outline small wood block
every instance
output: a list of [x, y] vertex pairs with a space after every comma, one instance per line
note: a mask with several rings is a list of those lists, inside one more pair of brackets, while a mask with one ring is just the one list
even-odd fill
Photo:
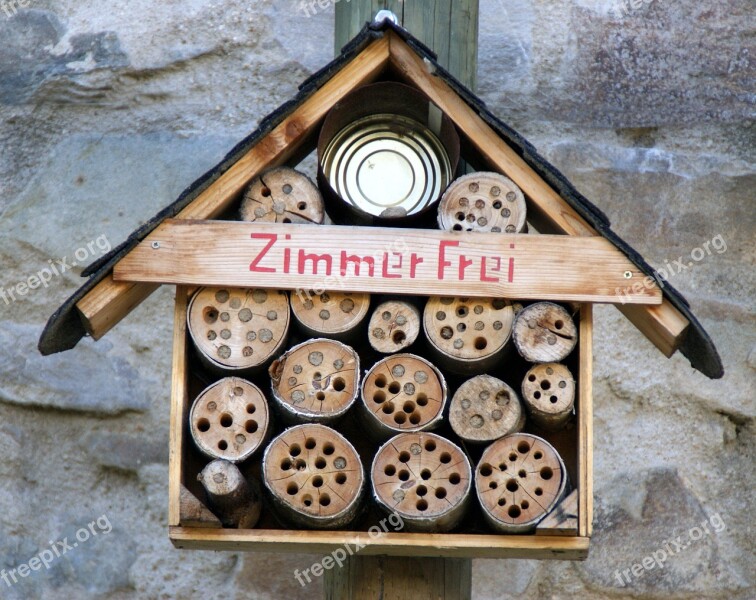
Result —
[[397, 300], [392, 300], [380, 304], [372, 313], [368, 327], [368, 339], [371, 346], [378, 352], [386, 354], [394, 353], [403, 350], [416, 341], [420, 328], [420, 313], [411, 303]]
[[377, 452], [371, 470], [373, 493], [379, 505], [388, 512], [395, 512], [401, 516], [410, 531], [442, 532], [452, 530], [465, 514], [470, 497], [472, 476], [470, 464], [462, 450], [447, 439], [429, 432], [402, 433], [385, 443]]
[[517, 394], [507, 383], [489, 375], [479, 375], [464, 382], [455, 393], [450, 404], [449, 420], [452, 428], [459, 437], [467, 442], [476, 443], [488, 443], [509, 434], [521, 431], [525, 422], [525, 414]]
[[265, 172], [253, 180], [245, 192], [240, 209], [241, 220], [248, 221], [287, 223], [306, 223], [323, 224], [325, 215], [323, 200], [318, 188], [305, 174], [287, 167], [279, 167]]
[[438, 213], [438, 222], [441, 229], [449, 231], [522, 233], [526, 228], [526, 205], [524, 195], [518, 186], [510, 179], [500, 174], [492, 172], [474, 172], [458, 178], [448, 187], [441, 200]]
[[522, 382], [522, 395], [525, 406], [531, 421], [543, 429], [548, 430], [555, 430], [564, 426], [573, 414], [575, 395], [575, 382], [571, 372], [566, 366], [558, 363], [542, 363], [533, 366], [528, 372]]
[[551, 445], [541, 438], [530, 434], [516, 433], [497, 440], [485, 450], [476, 469], [475, 480], [477, 495], [487, 522], [496, 530], [506, 533], [530, 533], [561, 499], [566, 488], [567, 475], [562, 459]]
[[538, 363], [553, 362], [559, 362], [566, 358], [576, 346], [578, 338], [577, 328], [569, 312], [561, 306], [548, 302], [538, 302], [528, 306], [518, 313], [513, 328], [513, 335], [514, 343], [519, 353], [525, 360]]
[[288, 332], [290, 316], [288, 296], [285, 292], [260, 289], [223, 288], [204, 287], [198, 290], [191, 300], [188, 309], [188, 328], [195, 345], [206, 364], [216, 370], [250, 370], [264, 365], [284, 345]]
[[312, 337], [326, 337], [340, 339], [345, 339], [359, 327], [368, 312], [370, 304], [370, 294], [326, 291], [320, 294], [311, 294], [300, 291], [290, 293], [290, 298], [292, 313], [300, 328]]
[[536, 535], [551, 535], [574, 536], [578, 536], [578, 490], [573, 490], [561, 503], [556, 506], [549, 515], [540, 522], [536, 528]]
[[514, 316], [514, 312], [510, 302], [499, 298], [493, 299], [438, 297], [430, 297], [426, 305], [423, 318], [423, 328], [440, 364], [452, 371], [463, 374], [471, 374], [483, 372], [499, 363], [503, 357], [506, 344], [510, 338]]
[[322, 529], [338, 528], [348, 525], [357, 514], [363, 492], [364, 474], [360, 457], [348, 440], [332, 429], [318, 424], [305, 424], [289, 428], [272, 441], [265, 452], [263, 460], [264, 485], [272, 497], [275, 506], [283, 517], [298, 525], [309, 528]]
[[344, 415], [356, 400], [360, 387], [360, 367], [359, 356], [351, 347], [334, 340], [320, 338], [307, 341], [292, 348], [272, 363], [269, 372], [272, 382], [272, 395], [285, 420], [301, 423], [307, 421], [330, 422]]
[[208, 457], [223, 459], [236, 463], [247, 460], [261, 447], [268, 436], [270, 418], [266, 398], [258, 387], [248, 381], [234, 377], [222, 379], [208, 387], [197, 397], [192, 406], [190, 414], [190, 432], [198, 448]]
[[220, 520], [199, 500], [181, 483], [180, 490], [180, 526], [185, 527], [214, 528], [221, 528], [222, 524]]
[[258, 484], [253, 484], [247, 481], [235, 464], [225, 460], [218, 459], [213, 461], [204, 467], [197, 477], [205, 490], [209, 504], [213, 511], [220, 519], [224, 527], [247, 529], [254, 528], [258, 521], [262, 510], [262, 500]]
[[424, 358], [411, 354], [397, 354], [385, 358], [374, 365], [365, 376], [362, 387], [361, 404], [366, 424], [376, 437], [384, 439], [396, 433], [434, 429], [442, 419], [447, 396], [447, 387], [443, 374]]

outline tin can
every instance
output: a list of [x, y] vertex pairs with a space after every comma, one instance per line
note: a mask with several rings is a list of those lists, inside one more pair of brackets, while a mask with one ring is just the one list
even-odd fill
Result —
[[454, 178], [459, 158], [459, 138], [450, 119], [420, 92], [408, 86], [393, 82], [382, 82], [360, 88], [335, 105], [326, 118], [318, 140], [319, 179], [330, 218], [337, 223], [400, 225], [416, 225], [433, 212], [442, 194]]

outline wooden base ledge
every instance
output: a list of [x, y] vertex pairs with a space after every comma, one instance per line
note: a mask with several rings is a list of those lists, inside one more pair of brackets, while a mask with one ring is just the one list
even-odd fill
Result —
[[169, 527], [170, 539], [176, 548], [224, 551], [244, 551], [329, 553], [348, 544], [354, 549], [361, 547], [359, 554], [370, 555], [386, 554], [396, 556], [433, 556], [457, 558], [510, 558], [583, 560], [588, 557], [589, 537], [534, 536], [519, 536], [387, 533], [379, 537], [371, 538], [368, 532], [266, 530], [262, 529], [242, 530], [220, 529], [216, 530], [179, 527]]

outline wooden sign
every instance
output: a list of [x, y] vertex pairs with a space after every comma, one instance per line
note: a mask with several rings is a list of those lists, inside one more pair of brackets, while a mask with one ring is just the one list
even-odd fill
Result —
[[163, 223], [114, 267], [115, 281], [290, 289], [306, 294], [328, 290], [396, 294], [489, 297], [614, 303], [661, 304], [662, 294], [655, 282], [642, 283], [648, 278], [615, 247], [603, 237], [486, 233], [464, 234], [434, 230], [271, 224], [224, 221], [198, 221], [174, 219]]

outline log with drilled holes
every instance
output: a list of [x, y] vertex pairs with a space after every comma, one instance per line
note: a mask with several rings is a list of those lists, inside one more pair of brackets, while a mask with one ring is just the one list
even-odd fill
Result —
[[459, 374], [478, 374], [494, 368], [500, 364], [506, 353], [514, 319], [514, 312], [510, 302], [502, 299], [431, 297], [426, 304], [423, 317], [423, 328], [435, 357], [439, 365]]
[[261, 514], [262, 504], [259, 486], [254, 480], [247, 480], [236, 465], [226, 460], [218, 459], [211, 462], [199, 473], [198, 478], [206, 493], [209, 507], [220, 520], [224, 527], [228, 527], [244, 529], [254, 528]]
[[485, 450], [476, 468], [475, 479], [476, 493], [486, 521], [494, 530], [505, 533], [528, 533], [534, 530], [539, 521], [543, 519], [562, 498], [567, 487], [567, 474], [561, 457], [547, 441], [534, 435], [517, 433], [499, 439]]
[[245, 221], [288, 223], [309, 223], [322, 224], [325, 216], [323, 199], [316, 185], [303, 173], [287, 167], [279, 167], [266, 172], [254, 179], [245, 192], [240, 209], [241, 219]]
[[357, 339], [361, 331], [361, 325], [369, 310], [370, 304], [370, 294], [343, 292], [324, 292], [320, 294], [310, 294], [301, 290], [290, 293], [290, 299], [292, 314], [300, 330], [310, 337], [324, 337], [348, 341]]
[[539, 302], [530, 305], [521, 310], [517, 315], [512, 330], [512, 335], [515, 347], [519, 353], [525, 360], [536, 363], [559, 362], [566, 358], [576, 346], [578, 337], [577, 328], [569, 312], [562, 306], [549, 302]]
[[556, 430], [564, 427], [574, 412], [575, 390], [575, 382], [571, 372], [566, 366], [558, 363], [541, 363], [533, 366], [528, 372], [522, 382], [522, 397], [530, 420], [544, 430]]
[[188, 305], [188, 329], [202, 363], [215, 372], [236, 371], [240, 373], [252, 372], [260, 369], [283, 347], [288, 334], [290, 317], [288, 294], [278, 291], [259, 289], [221, 288], [206, 287], [198, 289]]
[[288, 429], [272, 441], [265, 451], [263, 459], [263, 471], [264, 485], [279, 516], [297, 526], [316, 529], [333, 529], [347, 526], [353, 521], [359, 511], [364, 489], [364, 474], [360, 457], [349, 441], [333, 429], [317, 424], [305, 424]]
[[456, 434], [466, 442], [477, 443], [488, 443], [509, 434], [521, 431], [525, 422], [525, 414], [517, 394], [507, 383], [489, 375], [478, 375], [464, 382], [458, 389], [451, 400], [449, 414], [450, 425]]
[[206, 388], [194, 401], [189, 416], [191, 434], [198, 448], [206, 455], [212, 458], [224, 459], [235, 463], [244, 461], [252, 456], [267, 440], [270, 429], [270, 421], [268, 407], [265, 397], [258, 387], [248, 381], [235, 377], [229, 377], [220, 380]]
[[524, 195], [518, 186], [508, 178], [498, 173], [490, 172], [475, 172], [460, 177], [449, 186], [442, 197], [438, 211], [438, 224], [441, 229], [452, 231], [467, 231], [521, 233], [526, 230], [526, 205]]
[[295, 346], [273, 362], [269, 370], [272, 383], [272, 397], [284, 421], [290, 423], [318, 422], [323, 423], [332, 423], [344, 415], [352, 405], [359, 394], [360, 384], [360, 363], [358, 354], [350, 347], [338, 341], [322, 338], [316, 338]]
[[418, 310], [409, 302], [398, 300], [391, 300], [382, 303], [373, 310], [368, 327], [368, 340], [373, 349], [384, 354], [389, 354], [401, 351], [415, 342], [420, 331], [420, 315]]
[[471, 469], [468, 459], [459, 447], [443, 437], [427, 432], [399, 434], [384, 444], [375, 455], [371, 471], [371, 478], [374, 498], [385, 511], [399, 513], [409, 531], [446, 532], [454, 528], [464, 516], [470, 503], [472, 479]]
[[362, 385], [361, 399], [359, 404], [366, 429], [375, 439], [384, 440], [398, 433], [435, 429], [442, 420], [448, 392], [446, 382], [442, 373], [430, 362], [419, 356], [411, 354], [397, 354], [385, 358], [374, 365], [365, 376]]

